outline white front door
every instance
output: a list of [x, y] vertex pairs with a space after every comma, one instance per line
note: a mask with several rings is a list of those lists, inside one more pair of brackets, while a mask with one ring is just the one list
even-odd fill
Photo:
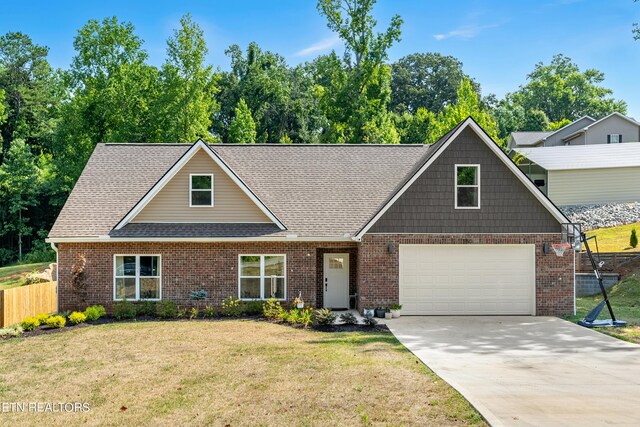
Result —
[[349, 253], [332, 254], [328, 253], [324, 255], [324, 307], [337, 309], [340, 308], [349, 308]]

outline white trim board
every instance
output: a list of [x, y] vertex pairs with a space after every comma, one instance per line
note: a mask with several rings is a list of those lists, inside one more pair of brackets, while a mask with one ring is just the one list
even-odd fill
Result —
[[282, 230], [286, 230], [286, 228], [282, 223], [234, 172], [230, 168], [203, 140], [199, 138], [187, 151], [165, 174], [127, 214], [114, 228], [118, 230], [135, 218], [141, 211], [165, 186], [199, 150], [203, 149], [211, 158], [258, 207], [266, 216]]
[[374, 217], [369, 220], [354, 237], [354, 239], [361, 239], [364, 235], [404, 193], [448, 147], [460, 134], [465, 128], [470, 127], [480, 138], [503, 162], [518, 178], [556, 219], [560, 223], [565, 223], [570, 222], [564, 215], [535, 185], [518, 166], [514, 163], [510, 159], [471, 117], [468, 117], [446, 141], [410, 179], [397, 191], [395, 195], [380, 208]]

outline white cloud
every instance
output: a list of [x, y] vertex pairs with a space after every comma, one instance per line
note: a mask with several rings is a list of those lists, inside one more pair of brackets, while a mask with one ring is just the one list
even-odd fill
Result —
[[476, 37], [483, 31], [487, 29], [498, 27], [499, 25], [495, 24], [493, 25], [468, 25], [460, 27], [443, 34], [436, 34], [432, 37], [439, 41], [449, 38], [471, 39]]
[[340, 38], [336, 35], [332, 36], [332, 37], [324, 39], [305, 48], [295, 53], [296, 56], [308, 56], [312, 54], [320, 52], [325, 51], [336, 46], [340, 43]]

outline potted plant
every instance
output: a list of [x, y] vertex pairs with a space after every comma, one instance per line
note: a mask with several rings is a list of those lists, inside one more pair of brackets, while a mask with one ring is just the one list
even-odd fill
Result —
[[374, 309], [370, 308], [364, 308], [363, 313], [363, 317], [368, 318], [366, 317], [373, 318], [375, 314]]
[[391, 313], [393, 318], [399, 318], [401, 314], [401, 311], [402, 305], [398, 304], [392, 304], [390, 308], [391, 308]]
[[378, 307], [376, 308], [375, 309], [375, 317], [380, 318], [385, 318], [385, 314], [387, 310], [387, 309], [382, 307]]
[[300, 309], [304, 308], [304, 302], [301, 296], [301, 291], [298, 296], [294, 299], [293, 304], [296, 308]]

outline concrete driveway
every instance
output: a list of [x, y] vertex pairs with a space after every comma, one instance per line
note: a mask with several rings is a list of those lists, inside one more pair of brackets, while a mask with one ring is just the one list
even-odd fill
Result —
[[547, 317], [453, 317], [404, 317], [388, 321], [387, 325], [398, 339], [437, 374], [465, 396], [493, 426], [565, 426], [640, 425], [640, 346], [621, 341], [557, 318]]

